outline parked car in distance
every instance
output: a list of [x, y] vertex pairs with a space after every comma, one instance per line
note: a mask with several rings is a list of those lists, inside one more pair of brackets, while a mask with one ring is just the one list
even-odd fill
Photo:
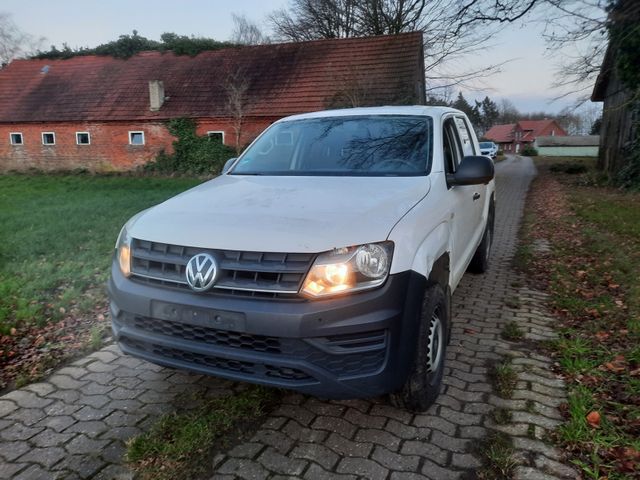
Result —
[[395, 402], [413, 410], [426, 410], [436, 399], [442, 382], [447, 345], [451, 332], [451, 296], [468, 267], [480, 273], [487, 270], [492, 239], [495, 203], [493, 161], [482, 155], [472, 126], [463, 112], [445, 107], [410, 106], [345, 109], [292, 116], [279, 120], [267, 129], [236, 159], [229, 160], [220, 176], [134, 216], [124, 225], [117, 241], [108, 286], [114, 336], [123, 352], [158, 364], [221, 377], [286, 388], [326, 398], [367, 397], [390, 393]]
[[480, 150], [481, 155], [489, 156], [490, 158], [495, 159], [497, 156], [498, 150], [498, 146], [493, 142], [479, 142]]

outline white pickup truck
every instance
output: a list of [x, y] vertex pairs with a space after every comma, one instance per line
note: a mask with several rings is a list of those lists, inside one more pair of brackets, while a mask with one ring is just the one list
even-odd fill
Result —
[[442, 107], [409, 106], [346, 109], [298, 115], [282, 119], [265, 130], [237, 159], [231, 159], [218, 177], [140, 213], [128, 221], [118, 237], [109, 286], [113, 332], [123, 352], [163, 365], [227, 378], [292, 389], [326, 398], [355, 398], [390, 393], [395, 402], [414, 410], [423, 410], [433, 403], [439, 392], [451, 326], [450, 298], [468, 267], [480, 273], [487, 269], [494, 221], [494, 165], [490, 158], [480, 155], [477, 139], [467, 117], [460, 111]]

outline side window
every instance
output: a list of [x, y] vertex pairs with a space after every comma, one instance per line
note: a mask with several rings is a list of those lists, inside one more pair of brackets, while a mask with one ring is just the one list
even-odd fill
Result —
[[455, 119], [462, 145], [462, 148], [464, 156], [469, 156], [476, 155], [471, 133], [469, 130], [468, 124], [463, 117], [456, 117]]
[[447, 173], [454, 173], [457, 169], [457, 167], [462, 158], [461, 149], [457, 129], [452, 118], [445, 119], [443, 126], [443, 144], [445, 167]]

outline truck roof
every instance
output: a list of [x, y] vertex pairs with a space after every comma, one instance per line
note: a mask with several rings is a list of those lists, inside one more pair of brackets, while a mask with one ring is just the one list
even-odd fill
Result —
[[294, 115], [279, 120], [279, 122], [305, 119], [348, 116], [377, 115], [411, 115], [439, 117], [447, 113], [462, 113], [461, 111], [449, 107], [437, 106], [429, 106], [416, 105], [412, 106], [393, 106], [365, 107], [338, 109], [320, 111]]

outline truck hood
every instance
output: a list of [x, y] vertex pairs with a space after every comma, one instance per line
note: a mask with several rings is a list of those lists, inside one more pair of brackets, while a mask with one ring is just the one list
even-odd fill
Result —
[[385, 240], [398, 220], [427, 195], [431, 185], [428, 177], [341, 177], [244, 176], [223, 175], [172, 198], [142, 213], [129, 228], [129, 234], [134, 238], [177, 245], [220, 249], [273, 252], [319, 252], [341, 247]]

